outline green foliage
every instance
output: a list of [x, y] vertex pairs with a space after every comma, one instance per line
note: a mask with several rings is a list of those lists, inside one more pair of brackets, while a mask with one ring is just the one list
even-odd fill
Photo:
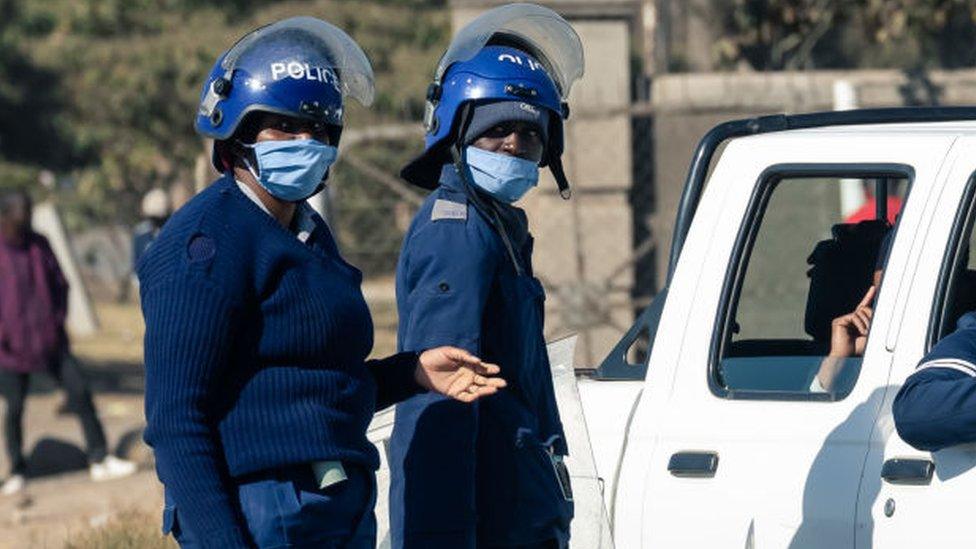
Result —
[[26, 165], [0, 161], [0, 190], [19, 188], [32, 188], [37, 181], [39, 174], [39, 170]]
[[935, 67], [955, 68], [976, 65], [976, 0], [713, 0], [713, 13], [722, 38], [715, 45], [715, 54], [720, 65], [729, 67], [742, 63], [759, 70], [825, 68], [888, 67], [896, 68]]
[[[17, 164], [43, 164], [51, 166], [66, 166], [73, 157], [72, 151], [65, 147], [65, 136], [58, 124], [63, 105], [58, 93], [60, 77], [56, 72], [31, 62], [28, 49], [23, 42], [38, 29], [37, 20], [24, 12], [17, 0], [0, 0], [0, 160]], [[11, 173], [11, 167], [0, 173]]]
[[42, 169], [54, 170], [70, 183], [57, 196], [73, 224], [92, 221], [133, 222], [141, 194], [153, 187], [191, 181], [196, 160], [205, 153], [205, 143], [193, 132], [193, 122], [202, 82], [218, 55], [249, 30], [281, 18], [299, 15], [319, 16], [346, 30], [359, 42], [374, 63], [378, 98], [371, 109], [350, 108], [346, 123], [350, 127], [387, 121], [420, 120], [423, 108], [423, 94], [437, 58], [449, 39], [448, 19], [441, 0], [383, 0], [365, 3], [351, 0], [314, 0], [277, 2], [250, 0], [207, 1], [203, 0], [0, 0], [0, 185], [22, 184]]

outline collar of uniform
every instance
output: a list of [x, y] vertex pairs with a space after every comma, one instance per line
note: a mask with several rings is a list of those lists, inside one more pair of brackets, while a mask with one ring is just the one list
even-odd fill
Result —
[[440, 185], [456, 191], [464, 191], [464, 184], [454, 165], [452, 164], [445, 164], [442, 168], [441, 174], [439, 180]]
[[[316, 227], [312, 209], [304, 200], [297, 205], [294, 219], [290, 229], [302, 243], [307, 243]], [[247, 185], [239, 180], [234, 179], [241, 192], [259, 207], [263, 211], [270, 216], [272, 215], [254, 191]]]
[[239, 180], [235, 180], [235, 182], [243, 194], [247, 197], [254, 203], [263, 211], [268, 215], [272, 215], [271, 213], [263, 203], [254, 191], [247, 185]]
[[[521, 208], [495, 200], [482, 194], [486, 200], [492, 200], [496, 205], [496, 210], [509, 232], [509, 235], [518, 249], [522, 250], [528, 241], [529, 234], [526, 214]], [[467, 195], [467, 191], [463, 182], [454, 165], [446, 164], [442, 168], [439, 184], [443, 187]]]
[[295, 213], [295, 218], [293, 224], [293, 230], [300, 241], [306, 244], [317, 227], [314, 217], [315, 211], [304, 201], [299, 203]]

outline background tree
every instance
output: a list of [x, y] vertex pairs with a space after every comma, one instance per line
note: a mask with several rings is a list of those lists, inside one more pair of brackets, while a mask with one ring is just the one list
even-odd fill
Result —
[[955, 68], [976, 65], [976, 0], [712, 0], [713, 22], [720, 37], [715, 46], [715, 54], [720, 67], [744, 66], [758, 70], [877, 67], [894, 68]]
[[[0, 185], [36, 185], [38, 171], [44, 169], [58, 173], [58, 192], [54, 194], [73, 227], [94, 223], [130, 223], [136, 220], [141, 194], [155, 186], [192, 181], [195, 164], [205, 145], [192, 128], [202, 82], [217, 55], [243, 33], [280, 18], [299, 15], [321, 16], [349, 32], [369, 52], [377, 77], [377, 99], [372, 109], [350, 108], [347, 121], [350, 126], [420, 120], [425, 88], [440, 51], [445, 47], [450, 33], [445, 9], [441, 1], [386, 0], [369, 2], [330, 0], [273, 2], [250, 0], [211, 1], [197, 0], [0, 0]], [[381, 149], [371, 153], [393, 163], [406, 154], [392, 150], [387, 154]], [[340, 169], [334, 182], [354, 177]], [[355, 194], [354, 184], [345, 192]]]

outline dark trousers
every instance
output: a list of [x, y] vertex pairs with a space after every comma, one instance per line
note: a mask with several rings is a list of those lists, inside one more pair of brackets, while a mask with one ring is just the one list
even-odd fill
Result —
[[[107, 455], [107, 443], [102, 426], [96, 414], [88, 384], [78, 362], [70, 352], [65, 351], [59, 358], [52, 361], [48, 366], [47, 371], [61, 386], [67, 393], [69, 406], [80, 418], [86, 442], [88, 459], [91, 463], [103, 460]], [[4, 433], [6, 449], [10, 460], [12, 474], [24, 474], [26, 470], [26, 462], [23, 452], [23, 412], [28, 391], [30, 374], [0, 370], [0, 391], [6, 403], [6, 414], [4, 420]]]
[[[346, 465], [347, 479], [324, 489], [319, 488], [315, 480], [311, 464], [300, 464], [251, 475], [237, 481], [236, 497], [254, 545], [260, 549], [373, 549], [376, 545], [376, 522], [373, 509], [376, 501], [376, 485], [374, 472], [358, 465]], [[180, 524], [180, 511], [167, 492], [163, 518], [163, 534], [171, 533], [182, 549], [197, 549], [206, 546], [206, 532], [192, 532]]]

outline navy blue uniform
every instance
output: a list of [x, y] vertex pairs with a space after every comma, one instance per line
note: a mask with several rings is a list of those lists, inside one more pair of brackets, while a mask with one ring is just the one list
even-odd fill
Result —
[[[346, 467], [347, 479], [324, 489], [319, 487], [309, 464], [300, 464], [261, 472], [240, 480], [235, 486], [236, 498], [255, 545], [263, 548], [352, 549], [374, 549], [376, 545], [376, 521], [372, 511], [375, 503], [375, 479], [372, 471], [358, 466]], [[177, 518], [176, 504], [166, 490], [163, 523], [164, 531], [171, 532], [182, 549], [198, 549], [215, 546], [207, 534], [184, 529]]]
[[549, 454], [567, 455], [567, 448], [557, 409], [543, 333], [543, 287], [531, 273], [532, 241], [523, 211], [503, 204], [502, 217], [524, 273], [519, 275], [501, 237], [484, 213], [472, 205], [453, 168], [448, 167], [414, 220], [405, 239], [397, 271], [397, 292], [400, 348], [421, 349], [454, 344], [500, 367], [509, 387], [473, 406], [423, 394], [398, 405], [390, 450], [391, 483], [390, 500], [391, 537], [395, 548], [453, 549], [557, 542], [558, 546], [567, 543], [573, 508], [561, 491]]
[[950, 446], [970, 442], [976, 442], [976, 313], [967, 313], [959, 322], [958, 329], [942, 340], [923, 358], [916, 371], [906, 381], [897, 395], [893, 404], [893, 413], [897, 430], [901, 438], [919, 450], [934, 451]]
[[[164, 531], [173, 531], [186, 547], [203, 538], [207, 547], [280, 547], [282, 538], [297, 546], [325, 547], [353, 542], [359, 523], [371, 537], [373, 474], [380, 456], [365, 434], [376, 407], [386, 406], [422, 391], [413, 378], [418, 356], [406, 352], [386, 360], [365, 360], [372, 348], [372, 320], [360, 289], [361, 273], [343, 260], [326, 225], [318, 216], [312, 216], [314, 229], [305, 244], [245, 195], [231, 177], [224, 177], [194, 198], [172, 218], [140, 263], [141, 298], [146, 324], [146, 440], [155, 452], [157, 474], [164, 485], [168, 504], [164, 514]], [[321, 490], [305, 488], [312, 483], [312, 462], [341, 461], [350, 479]], [[363, 519], [344, 520], [351, 511]], [[334, 521], [318, 523], [328, 513]]]
[[132, 263], [134, 271], [142, 257], [149, 248], [157, 236], [160, 230], [151, 220], [145, 220], [136, 225], [133, 231], [132, 242]]

